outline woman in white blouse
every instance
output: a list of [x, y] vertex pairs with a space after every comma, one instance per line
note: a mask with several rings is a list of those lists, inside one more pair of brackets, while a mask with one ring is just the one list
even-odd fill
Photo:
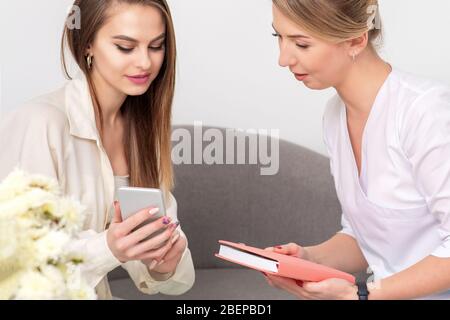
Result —
[[375, 280], [366, 287], [335, 279], [298, 286], [293, 280], [267, 275], [268, 283], [305, 299], [368, 299], [450, 299], [450, 88], [436, 82], [420, 78], [392, 67], [380, 58], [375, 49], [374, 43], [380, 35], [377, 0], [360, 0], [344, 1], [273, 0], [273, 25], [280, 48], [279, 65], [286, 67], [308, 88], [318, 90], [334, 87], [338, 93], [328, 103], [324, 116], [324, 139], [329, 155], [337, 194], [342, 207], [342, 231], [324, 243], [309, 247], [302, 247], [293, 243], [267, 249], [303, 258], [349, 272], [373, 271]]
[[[34, 99], [10, 114], [0, 125], [0, 180], [4, 179], [16, 166], [30, 173], [43, 174], [57, 179], [64, 193], [78, 199], [87, 209], [88, 216], [83, 231], [71, 245], [71, 249], [82, 250], [87, 260], [83, 272], [88, 284], [95, 286], [99, 299], [112, 298], [106, 277], [107, 273], [120, 265], [127, 270], [139, 290], [148, 294], [162, 293], [173, 295], [182, 294], [191, 288], [194, 282], [194, 269], [186, 237], [179, 227], [176, 202], [170, 191], [173, 184], [170, 152], [171, 108], [174, 90], [176, 51], [173, 24], [166, 0], [129, 1], [97, 0], [76, 0], [75, 13], [81, 14], [81, 25], [68, 21], [63, 36], [81, 72], [61, 89]], [[120, 205], [115, 200], [115, 190], [124, 185], [161, 188], [166, 196], [167, 216], [134, 231], [137, 226], [157, 212], [158, 208], [146, 208], [123, 222], [121, 218]], [[141, 241], [160, 229], [164, 229], [163, 233], [148, 240]]]

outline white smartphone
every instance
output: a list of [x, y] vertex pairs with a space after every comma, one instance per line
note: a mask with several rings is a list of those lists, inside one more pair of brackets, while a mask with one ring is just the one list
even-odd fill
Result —
[[[159, 212], [135, 228], [135, 230], [166, 215], [166, 212], [162, 192], [160, 189], [131, 187], [122, 187], [118, 189], [117, 194], [120, 205], [122, 217], [123, 221], [145, 208], [154, 207], [159, 209]], [[164, 231], [163, 229], [162, 229], [143, 240], [146, 240]]]

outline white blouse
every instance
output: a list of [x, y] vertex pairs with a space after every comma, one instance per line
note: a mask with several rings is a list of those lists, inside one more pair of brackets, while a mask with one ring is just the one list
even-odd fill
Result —
[[[450, 88], [442, 84], [429, 80], [420, 78], [394, 68], [380, 90], [373, 105], [363, 133], [361, 149], [361, 175], [359, 176], [348, 132], [346, 109], [344, 103], [337, 94], [328, 103], [323, 119], [325, 143], [330, 157], [331, 172], [333, 176], [338, 197], [342, 207], [342, 233], [348, 234], [356, 239], [376, 279], [382, 279], [406, 269], [430, 255], [445, 258], [450, 258]], [[441, 299], [450, 299], [450, 291], [426, 298]]]
[[[99, 299], [112, 299], [106, 273], [121, 265], [129, 274], [138, 289], [147, 294], [161, 293], [171, 295], [179, 295], [190, 289], [195, 281], [195, 273], [190, 250], [186, 247], [175, 273], [171, 278], [165, 281], [158, 281], [152, 278], [147, 267], [140, 261], [129, 261], [122, 264], [112, 253], [106, 241], [106, 226], [111, 217], [113, 206], [115, 187], [114, 173], [96, 127], [94, 109], [85, 76], [81, 73], [63, 87], [55, 91], [33, 99], [9, 114], [0, 123], [0, 181], [4, 179], [16, 166], [30, 173], [42, 174], [57, 180], [64, 195], [70, 196], [81, 202], [86, 208], [87, 217], [82, 231], [75, 240], [70, 243], [71, 249], [83, 252], [86, 260], [82, 271], [85, 278], [91, 286], [95, 286]], [[167, 205], [167, 213], [175, 222], [177, 219], [177, 202], [170, 193]], [[181, 237], [186, 236], [179, 227]]]

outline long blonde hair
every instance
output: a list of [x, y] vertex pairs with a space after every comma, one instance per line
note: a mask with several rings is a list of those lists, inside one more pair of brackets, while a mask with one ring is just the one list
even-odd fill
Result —
[[[376, 47], [380, 45], [382, 35], [378, 4], [378, 0], [273, 0], [273, 4], [286, 16], [308, 32], [317, 37], [330, 42], [336, 43], [358, 37], [369, 31], [369, 41], [372, 46]], [[372, 21], [377, 18], [379, 21]]]
[[120, 109], [125, 121], [124, 143], [126, 158], [129, 168], [131, 186], [162, 188], [166, 195], [173, 187], [173, 171], [171, 157], [171, 113], [175, 84], [176, 44], [173, 23], [169, 7], [165, 0], [76, 0], [73, 5], [78, 7], [82, 13], [81, 28], [64, 28], [61, 46], [61, 55], [63, 68], [66, 76], [71, 79], [68, 72], [64, 53], [65, 45], [68, 46], [77, 64], [87, 78], [93, 101], [96, 116], [99, 120], [101, 137], [103, 137], [103, 117], [101, 108], [87, 63], [85, 53], [88, 47], [93, 41], [98, 31], [104, 24], [107, 19], [107, 10], [115, 3], [123, 3], [153, 6], [159, 9], [165, 18], [166, 28], [165, 59], [158, 75], [146, 93], [140, 96], [128, 96]]

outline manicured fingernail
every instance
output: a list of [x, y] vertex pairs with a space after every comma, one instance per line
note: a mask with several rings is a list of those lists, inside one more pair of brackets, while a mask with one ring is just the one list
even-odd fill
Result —
[[283, 247], [281, 246], [276, 246], [275, 248], [279, 249], [283, 249]]
[[174, 229], [176, 229], [180, 224], [180, 222], [178, 221], [174, 223], [170, 226]]
[[176, 235], [175, 235], [171, 241], [172, 245], [174, 243], [179, 239], [180, 235], [178, 234]]
[[169, 217], [165, 217], [163, 220], [163, 224], [166, 225], [167, 225], [171, 222], [171, 218]]
[[159, 208], [151, 208], [153, 209], [149, 210], [149, 214], [152, 216], [159, 212]]
[[166, 261], [162, 260], [156, 265], [159, 266], [165, 262]]
[[157, 266], [158, 262], [157, 260], [153, 260], [149, 267], [150, 270], [152, 270]]

